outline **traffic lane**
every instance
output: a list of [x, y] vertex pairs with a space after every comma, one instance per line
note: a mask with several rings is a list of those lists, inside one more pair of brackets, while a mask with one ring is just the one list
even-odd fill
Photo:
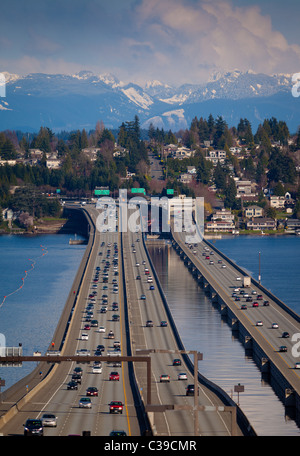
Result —
[[[97, 434], [97, 419], [93, 418], [92, 420], [89, 418], [94, 415], [89, 410], [79, 409], [78, 404], [75, 404], [75, 410], [77, 407], [80, 419], [70, 413], [68, 414], [68, 418], [70, 418], [68, 425], [64, 421], [64, 432], [71, 433], [79, 433], [83, 431], [82, 427], [88, 428], [92, 429], [92, 434]], [[79, 388], [76, 399], [78, 399], [86, 394], [86, 389], [90, 386], [95, 386], [99, 389], [98, 394], [101, 393], [107, 395], [101, 386], [103, 382], [99, 382], [99, 378], [104, 375], [105, 375], [107, 370], [106, 363], [103, 363], [102, 367], [103, 369], [103, 374], [91, 374], [91, 368], [87, 365], [82, 365], [83, 371], [82, 382]], [[91, 355], [97, 344], [101, 341], [101, 333], [96, 330], [92, 329], [88, 331], [89, 335], [89, 340], [87, 341], [78, 340], [78, 345], [77, 349], [86, 348], [90, 349]], [[91, 402], [99, 403], [98, 398], [93, 398]], [[115, 325], [114, 324], [114, 329], [117, 336], [120, 336]], [[100, 322], [106, 325], [106, 320]], [[96, 375], [98, 382], [94, 381]], [[83, 319], [82, 324], [84, 325], [85, 321]], [[93, 426], [91, 426], [91, 420], [93, 422]], [[91, 407], [94, 408], [94, 403]]]

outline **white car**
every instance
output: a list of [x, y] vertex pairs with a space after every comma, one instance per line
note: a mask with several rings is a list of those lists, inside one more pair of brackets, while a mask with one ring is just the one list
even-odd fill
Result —
[[106, 330], [104, 326], [99, 326], [98, 332], [105, 333]]
[[257, 321], [256, 324], [256, 326], [263, 326], [263, 322], [261, 321]]
[[57, 426], [57, 417], [53, 414], [45, 413], [41, 418], [43, 425], [43, 426], [55, 427]]
[[88, 338], [88, 334], [84, 333], [81, 335], [81, 340], [88, 340], [89, 336]]
[[300, 369], [300, 362], [296, 362], [295, 365], [295, 369]]
[[277, 329], [279, 327], [277, 323], [272, 323], [272, 327], [273, 329]]
[[153, 283], [153, 278], [150, 276], [148, 276], [147, 281], [149, 283]]
[[241, 281], [242, 280], [241, 277], [237, 277], [236, 279], [237, 281]]
[[178, 376], [178, 380], [187, 380], [187, 374], [185, 373], [179, 373]]
[[96, 374], [101, 374], [102, 372], [102, 366], [98, 365], [94, 365], [92, 369], [92, 372]]

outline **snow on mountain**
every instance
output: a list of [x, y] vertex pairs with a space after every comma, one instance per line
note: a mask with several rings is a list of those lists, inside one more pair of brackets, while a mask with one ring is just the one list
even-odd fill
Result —
[[82, 71], [73, 75], [59, 74], [30, 74], [26, 76], [4, 73], [6, 82], [6, 97], [0, 98], [0, 121], [1, 129], [25, 129], [37, 131], [42, 120], [49, 128], [60, 129], [94, 128], [97, 120], [102, 120], [108, 128], [118, 128], [124, 120], [132, 119], [137, 113], [144, 128], [151, 123], [159, 128], [176, 130], [187, 127], [195, 116], [207, 117], [211, 112], [213, 116], [222, 115], [228, 123], [235, 126], [241, 117], [247, 117], [254, 126], [265, 117], [275, 116], [290, 123], [295, 132], [299, 124], [300, 112], [300, 102], [291, 95], [292, 76], [287, 74], [269, 75], [234, 70], [230, 72], [220, 72], [213, 74], [206, 84], [184, 84], [178, 87], [173, 87], [156, 80], [147, 82], [143, 87], [133, 83], [124, 84], [112, 74], [106, 73], [95, 75], [89, 71]]
[[148, 110], [149, 108], [153, 103], [153, 102], [152, 98], [143, 91], [143, 89], [138, 86], [134, 84], [130, 84], [122, 88], [121, 89], [121, 90], [128, 98], [130, 100], [138, 106], [144, 109]]

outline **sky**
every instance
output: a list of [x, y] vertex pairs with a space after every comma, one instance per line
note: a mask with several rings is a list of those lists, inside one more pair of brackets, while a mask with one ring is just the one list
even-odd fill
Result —
[[207, 81], [213, 73], [237, 70], [269, 74], [283, 73], [290, 74], [300, 72], [300, 0], [103, 0], [1, 0], [0, 17], [0, 72], [16, 73], [24, 76], [31, 73], [72, 74], [82, 71], [91, 71], [96, 74], [111, 73], [124, 83], [133, 82], [143, 85], [146, 81], [157, 80], [176, 86], [186, 83], [202, 83]]

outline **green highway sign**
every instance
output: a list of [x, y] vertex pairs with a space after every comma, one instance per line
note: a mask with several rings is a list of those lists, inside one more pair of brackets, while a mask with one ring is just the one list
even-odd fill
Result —
[[131, 191], [133, 193], [141, 193], [145, 194], [146, 193], [144, 188], [132, 188]]
[[110, 193], [110, 191], [106, 189], [95, 189], [94, 194], [99, 196], [100, 195], [109, 195]]

